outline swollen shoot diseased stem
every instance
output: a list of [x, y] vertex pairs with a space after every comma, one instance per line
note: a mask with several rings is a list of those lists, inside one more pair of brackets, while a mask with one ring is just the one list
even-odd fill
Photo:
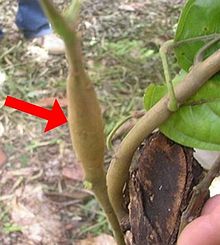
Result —
[[[74, 149], [83, 167], [85, 175], [85, 181], [94, 193], [97, 199], [104, 210], [113, 230], [114, 235], [116, 240], [119, 245], [124, 245], [124, 238], [122, 233], [116, 216], [113, 210], [108, 197], [106, 183], [106, 176], [103, 165], [104, 161], [104, 149], [105, 145], [104, 140], [104, 132], [101, 111], [94, 88], [84, 68], [82, 59], [80, 39], [75, 30], [73, 23], [70, 23], [69, 20], [76, 21], [69, 17], [73, 15], [75, 19], [78, 11], [79, 4], [72, 4], [70, 9], [65, 13], [68, 13], [68, 18], [60, 14], [54, 7], [49, 0], [41, 0], [41, 4], [51, 23], [54, 29], [64, 40], [66, 48], [66, 53], [69, 64], [69, 72], [67, 82], [68, 112], [68, 118], [71, 137]], [[76, 9], [72, 7], [76, 5]]]

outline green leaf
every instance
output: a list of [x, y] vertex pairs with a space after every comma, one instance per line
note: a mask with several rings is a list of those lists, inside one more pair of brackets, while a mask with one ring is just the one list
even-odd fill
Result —
[[[161, 125], [160, 129], [167, 137], [180, 144], [190, 147], [203, 149], [216, 151], [220, 151], [220, 84], [213, 80], [209, 80], [191, 99], [186, 102], [186, 104], [182, 105], [178, 111], [172, 115], [165, 123]], [[147, 89], [144, 98], [145, 108], [148, 110], [163, 96], [167, 93], [166, 85], [159, 85], [151, 84]], [[180, 74], [175, 77], [173, 84], [179, 83], [185, 76], [186, 72], [182, 70]]]
[[[176, 33], [175, 42], [187, 39], [197, 37], [219, 33], [220, 35], [220, 0], [188, 0], [184, 7], [180, 17]], [[176, 47], [175, 51], [178, 63], [183, 70], [187, 71], [192, 66], [194, 58], [196, 54], [199, 50], [207, 41], [203, 41], [193, 41], [182, 44]], [[210, 54], [220, 48], [220, 43], [216, 43], [214, 46], [207, 51], [206, 57], [210, 56]], [[220, 78], [219, 74], [217, 79]]]

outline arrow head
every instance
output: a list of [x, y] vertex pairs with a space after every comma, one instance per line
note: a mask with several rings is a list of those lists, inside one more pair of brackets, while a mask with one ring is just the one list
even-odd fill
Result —
[[46, 126], [44, 132], [46, 132], [53, 129], [66, 123], [67, 123], [67, 119], [60, 106], [58, 101], [56, 99], [53, 105], [53, 107], [48, 118], [48, 121]]

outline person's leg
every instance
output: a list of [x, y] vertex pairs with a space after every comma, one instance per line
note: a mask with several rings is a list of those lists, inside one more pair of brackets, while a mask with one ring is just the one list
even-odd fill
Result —
[[52, 32], [52, 31], [49, 24], [47, 19], [43, 12], [39, 3], [39, 0], [18, 0], [18, 11], [16, 17], [16, 23], [19, 29], [23, 32], [25, 37], [29, 39], [46, 35]]
[[38, 45], [42, 47], [52, 54], [63, 54], [65, 50], [63, 41], [55, 35], [53, 33], [47, 18], [44, 14], [44, 13], [40, 5], [39, 0], [18, 0], [18, 11], [16, 17], [16, 23], [18, 27], [23, 33], [26, 39], [33, 39], [33, 41], [37, 41]]
[[3, 33], [1, 29], [0, 30], [0, 39], [4, 38], [3, 37]]

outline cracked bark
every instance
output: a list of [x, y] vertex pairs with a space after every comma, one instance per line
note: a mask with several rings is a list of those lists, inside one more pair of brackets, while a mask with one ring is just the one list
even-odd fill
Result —
[[[131, 172], [130, 178], [129, 189], [130, 202], [129, 207], [129, 220], [131, 233], [133, 238], [132, 244], [141, 245], [169, 245], [176, 244], [182, 213], [186, 208], [190, 200], [193, 188], [204, 177], [203, 170], [193, 157], [193, 150], [175, 143], [160, 133], [155, 133], [146, 140], [141, 150], [137, 168]], [[199, 215], [204, 203], [208, 197], [207, 195], [202, 202], [199, 208], [196, 212], [195, 216]]]

